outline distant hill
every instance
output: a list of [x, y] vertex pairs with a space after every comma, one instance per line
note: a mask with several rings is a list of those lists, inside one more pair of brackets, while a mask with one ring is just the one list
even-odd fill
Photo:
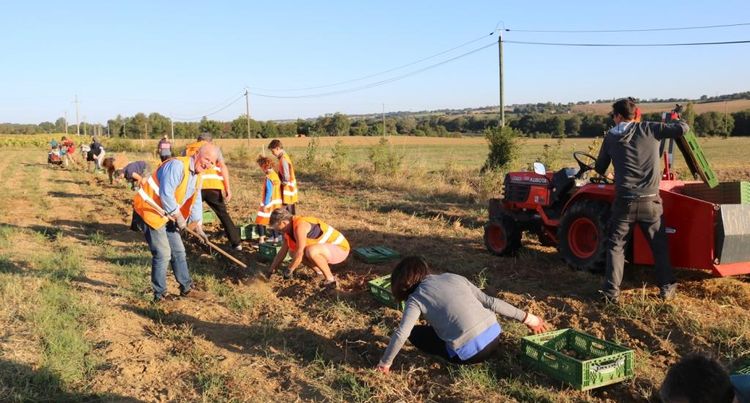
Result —
[[[750, 109], [750, 99], [742, 99], [738, 100], [722, 101], [699, 103], [694, 104], [695, 113], [699, 114], [712, 111], [724, 113], [732, 113], [744, 110]], [[582, 104], [572, 106], [571, 111], [581, 113], [589, 113], [599, 115], [605, 115], [611, 111], [611, 103], [606, 103]], [[675, 103], [678, 103], [683, 105], [688, 102], [668, 102], [640, 103], [638, 105], [643, 113], [664, 112], [670, 111], [674, 107]]]

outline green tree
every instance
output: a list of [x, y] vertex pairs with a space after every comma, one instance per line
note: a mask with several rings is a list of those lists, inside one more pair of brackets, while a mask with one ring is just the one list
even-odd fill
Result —
[[148, 127], [148, 120], [147, 116], [143, 113], [137, 113], [132, 117], [127, 119], [125, 125], [125, 137], [132, 138], [145, 138], [147, 134]]
[[695, 120], [695, 130], [699, 135], [710, 136], [728, 136], [734, 130], [734, 120], [732, 115], [726, 115], [715, 111], [711, 111], [698, 115]]
[[694, 127], [696, 115], [693, 102], [688, 102], [682, 114], [682, 117], [691, 128]]
[[350, 125], [350, 121], [347, 116], [337, 112], [332, 117], [330, 121], [331, 128], [329, 130], [329, 134], [336, 136], [343, 136], [348, 135]]
[[[247, 138], [248, 134], [248, 125], [246, 115], [242, 114], [231, 122], [230, 127], [230, 133], [232, 137], [237, 138]], [[261, 125], [257, 120], [250, 119], [250, 137], [253, 138], [259, 137], [261, 130]]]
[[266, 138], [273, 138], [278, 137], [278, 128], [276, 123], [272, 121], [267, 121], [262, 124], [261, 137]]
[[352, 136], [366, 136], [368, 131], [368, 126], [365, 120], [360, 119], [354, 121], [350, 126], [350, 130], [349, 134]]
[[399, 134], [406, 135], [413, 134], [417, 127], [417, 123], [416, 119], [412, 116], [408, 116], [400, 118], [396, 121], [396, 129]]
[[579, 115], [574, 115], [565, 120], [565, 131], [566, 135], [571, 136], [577, 136], [581, 129], [582, 120]]
[[750, 136], [750, 109], [742, 111], [736, 112], [731, 115], [734, 121], [734, 128], [732, 132], [732, 136]]
[[152, 113], [148, 115], [148, 119], [149, 133], [152, 137], [161, 137], [164, 135], [169, 135], [171, 132], [171, 120], [165, 116], [158, 113]]
[[209, 133], [213, 137], [219, 137], [222, 132], [222, 126], [220, 122], [214, 120], [210, 120], [204, 116], [201, 120], [198, 127], [200, 132], [205, 132]]
[[57, 119], [54, 124], [55, 128], [55, 131], [58, 132], [64, 133], [66, 128], [65, 121], [66, 120], [62, 117], [61, 117]]
[[516, 141], [518, 134], [517, 130], [507, 126], [502, 127], [486, 129], [484, 133], [489, 145], [489, 153], [486, 161], [481, 170], [482, 173], [499, 170], [507, 169], [516, 157], [518, 148]]
[[558, 115], [554, 115], [549, 121], [549, 125], [550, 133], [555, 137], [565, 137], [565, 121], [562, 116]]

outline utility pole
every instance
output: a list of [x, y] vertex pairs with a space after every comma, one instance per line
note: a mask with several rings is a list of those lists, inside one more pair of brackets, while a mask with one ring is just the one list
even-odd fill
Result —
[[64, 121], [65, 131], [66, 137], [68, 134], [68, 124], [67, 111], [68, 110], [64, 111]]
[[[86, 133], [86, 124], [85, 122], [86, 118], [84, 115], [83, 120], [83, 128], [84, 134], [83, 132], [84, 136], [88, 135]], [[79, 125], [80, 127], [80, 124]], [[79, 134], [80, 136], [80, 133]]]
[[250, 119], [249, 98], [249, 92], [246, 88], [245, 94], [246, 102], [246, 111], [247, 129], [248, 143], [248, 147], [250, 147], [250, 141], [251, 137], [250, 128]]
[[498, 40], [499, 62], [499, 97], [500, 119], [500, 127], [504, 127], [505, 123], [504, 112], [504, 104], [503, 71], [503, 58], [502, 35], [502, 31], [498, 31]]
[[386, 135], [386, 126], [385, 119], [384, 102], [382, 105], [382, 115], [383, 133], [383, 137], [387, 136]]
[[79, 102], [76, 93], [75, 97], [75, 101], [74, 102], [76, 106], [76, 132], [77, 136], [80, 136], [80, 129], [79, 110]]
[[729, 135], [728, 130], [727, 111], [727, 101], [724, 101], [724, 113], [724, 128], [725, 134], [728, 138]]

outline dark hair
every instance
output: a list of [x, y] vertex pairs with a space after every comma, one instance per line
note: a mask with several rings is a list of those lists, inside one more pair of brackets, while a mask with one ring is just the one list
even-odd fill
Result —
[[635, 111], [637, 107], [634, 98], [631, 97], [617, 100], [612, 106], [612, 114], [613, 116], [617, 114], [621, 115], [625, 120], [632, 120], [635, 116]]
[[273, 160], [270, 158], [261, 155], [260, 154], [256, 160], [256, 162], [262, 169], [266, 170], [271, 167], [273, 166]]
[[114, 164], [115, 158], [113, 157], [106, 157], [102, 162], [102, 167], [114, 171]]
[[391, 275], [391, 290], [396, 300], [400, 302], [406, 300], [411, 293], [412, 293], [425, 277], [431, 273], [429, 266], [425, 259], [419, 256], [408, 256], [401, 260], [394, 269]]
[[734, 398], [734, 390], [727, 372], [716, 360], [701, 354], [692, 353], [686, 356], [670, 368], [659, 390], [659, 396], [663, 402], [667, 403], [675, 401], [685, 401], [689, 403], [731, 403]]
[[277, 139], [273, 139], [269, 144], [268, 147], [269, 150], [277, 148], [283, 148], [281, 141]]
[[283, 208], [276, 208], [271, 214], [269, 220], [269, 226], [274, 227], [284, 221], [291, 221], [293, 216], [287, 209]]

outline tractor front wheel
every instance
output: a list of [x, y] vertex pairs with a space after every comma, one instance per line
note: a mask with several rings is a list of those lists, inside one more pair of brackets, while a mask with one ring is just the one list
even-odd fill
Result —
[[587, 270], [593, 272], [603, 272], [606, 262], [606, 255], [607, 223], [610, 212], [610, 207], [606, 202], [595, 200], [583, 200], [575, 203], [563, 214], [558, 231], [558, 250], [562, 257], [569, 266], [578, 270]]
[[484, 226], [484, 243], [489, 252], [498, 256], [510, 256], [516, 254], [521, 246], [521, 232], [512, 218], [508, 217], [503, 217], [498, 219], [494, 219]]

